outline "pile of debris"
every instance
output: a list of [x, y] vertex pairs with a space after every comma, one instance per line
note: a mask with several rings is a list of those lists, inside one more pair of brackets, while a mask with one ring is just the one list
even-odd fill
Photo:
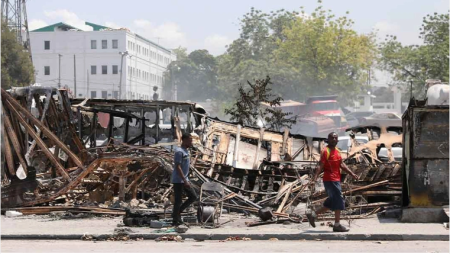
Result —
[[[325, 144], [323, 138], [310, 137], [290, 134], [288, 129], [281, 133], [243, 126], [207, 117], [199, 106], [192, 103], [161, 101], [80, 99], [68, 100], [67, 91], [41, 87], [13, 88], [9, 91], [2, 90], [2, 118], [4, 122], [2, 152], [6, 162], [2, 166], [2, 201], [3, 210], [12, 208], [25, 214], [41, 214], [57, 211], [66, 211], [81, 213], [124, 215], [128, 225], [146, 225], [165, 218], [173, 198], [170, 181], [173, 165], [173, 148], [179, 144], [183, 132], [193, 133], [195, 142], [192, 151], [191, 167], [193, 187], [199, 192], [204, 183], [215, 182], [223, 187], [224, 195], [221, 200], [224, 208], [240, 212], [258, 214], [263, 223], [299, 222], [303, 220], [296, 208], [301, 202], [308, 206], [320, 205], [325, 195], [321, 184], [310, 181]], [[380, 195], [397, 196], [401, 186], [399, 166], [396, 161], [382, 162], [376, 157], [377, 147], [384, 146], [389, 149], [395, 143], [383, 129], [375, 140], [372, 132], [376, 129], [367, 127], [360, 130], [369, 133], [371, 141], [365, 145], [352, 147], [346, 163], [360, 176], [360, 180], [355, 182], [343, 175], [343, 190], [352, 214], [358, 209], [360, 215], [371, 214], [384, 207], [397, 204], [397, 199], [382, 201], [372, 198]]]

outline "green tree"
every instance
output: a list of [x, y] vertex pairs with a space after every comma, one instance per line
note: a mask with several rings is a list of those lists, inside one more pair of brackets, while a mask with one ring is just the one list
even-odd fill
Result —
[[196, 50], [187, 55], [187, 49], [179, 48], [173, 51], [177, 54], [177, 60], [170, 63], [168, 67], [168, 71], [165, 74], [165, 79], [163, 87], [163, 93], [165, 98], [171, 98], [172, 88], [172, 83], [177, 85], [178, 94], [177, 92], [178, 100], [186, 100], [203, 101], [209, 98], [210, 99], [215, 97], [217, 92], [217, 66], [216, 59], [206, 50]]
[[15, 32], [11, 31], [7, 26], [5, 22], [2, 22], [1, 27], [1, 88], [8, 89], [12, 87], [27, 86], [31, 85], [34, 81], [34, 68], [28, 53], [24, 51], [24, 47], [17, 42]]
[[345, 16], [336, 18], [330, 10], [326, 11], [320, 6], [307, 17], [302, 9], [302, 16], [298, 17], [292, 25], [284, 30], [285, 40], [280, 42], [279, 50], [277, 52], [277, 59], [293, 69], [298, 76], [298, 84], [296, 84], [297, 96], [303, 100], [308, 96], [338, 94], [341, 103], [345, 104], [351, 100], [352, 96], [366, 88], [367, 72], [372, 66], [376, 57], [376, 46], [373, 34], [359, 34], [352, 29], [353, 21]]
[[253, 83], [247, 80], [248, 88], [241, 84], [240, 83], [238, 89], [239, 95], [238, 97], [231, 107], [225, 109], [225, 113], [231, 116], [230, 121], [237, 121], [242, 125], [256, 127], [258, 127], [258, 122], [268, 129], [279, 131], [283, 127], [291, 127], [291, 125], [296, 123], [296, 119], [287, 117], [291, 113], [284, 113], [280, 110], [272, 107], [279, 106], [282, 98], [273, 94], [272, 91], [270, 78], [268, 75], [265, 79], [257, 80]]
[[237, 89], [236, 84], [245, 83], [249, 80], [254, 81], [262, 78], [268, 75], [272, 77], [272, 82], [276, 85], [273, 91], [279, 95], [283, 92], [285, 94], [291, 94], [288, 92], [284, 92], [291, 83], [286, 82], [291, 79], [290, 73], [282, 66], [275, 61], [274, 53], [278, 46], [278, 40], [283, 41], [285, 38], [282, 32], [285, 28], [289, 27], [299, 13], [294, 11], [292, 12], [284, 10], [273, 11], [269, 13], [265, 13], [252, 7], [250, 12], [246, 13], [240, 21], [240, 36], [230, 44], [225, 54], [221, 56], [217, 57], [218, 67], [218, 85], [220, 90], [219, 99], [227, 103], [233, 96], [237, 96]]
[[393, 74], [393, 79], [397, 85], [405, 85], [407, 80], [412, 80], [414, 85], [413, 90], [416, 90], [416, 92], [423, 91], [424, 84], [426, 79], [439, 79], [444, 82], [449, 82], [449, 14], [441, 14], [435, 13], [432, 15], [429, 14], [423, 18], [423, 23], [420, 29], [420, 34], [419, 38], [423, 39], [423, 45], [404, 45], [398, 41], [396, 36], [392, 35], [388, 35], [384, 42], [380, 43], [380, 54], [381, 52], [380, 65], [381, 68], [388, 71]]

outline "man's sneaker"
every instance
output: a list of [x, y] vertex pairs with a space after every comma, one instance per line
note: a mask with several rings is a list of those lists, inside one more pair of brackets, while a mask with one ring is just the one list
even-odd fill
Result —
[[311, 226], [315, 228], [316, 227], [315, 224], [315, 220], [317, 217], [316, 213], [315, 212], [311, 210], [312, 211], [307, 212], [306, 215]]
[[350, 230], [348, 229], [344, 226], [340, 224], [339, 225], [335, 226], [337, 225], [333, 226], [333, 232], [347, 232]]

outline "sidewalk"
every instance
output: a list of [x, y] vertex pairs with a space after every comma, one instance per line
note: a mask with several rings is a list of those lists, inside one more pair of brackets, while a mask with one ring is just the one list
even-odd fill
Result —
[[[317, 228], [312, 228], [308, 223], [298, 224], [277, 224], [249, 227], [245, 226], [245, 221], [256, 221], [256, 217], [251, 219], [242, 217], [226, 224], [216, 229], [208, 229], [193, 225], [185, 234], [180, 234], [184, 239], [191, 238], [201, 240], [224, 240], [229, 237], [247, 237], [253, 240], [267, 240], [271, 238], [277, 238], [281, 240], [395, 240], [426, 241], [449, 241], [449, 231], [440, 223], [401, 223], [396, 219], [373, 217], [365, 219], [353, 220], [350, 226], [350, 231], [346, 233], [334, 233], [330, 227], [326, 226], [326, 220], [324, 226], [320, 226], [321, 222], [316, 222]], [[80, 239], [84, 235], [91, 235], [98, 239], [105, 239], [114, 235], [114, 229], [123, 228], [121, 217], [108, 218], [102, 217], [96, 217], [81, 219], [56, 219], [43, 215], [33, 215], [10, 218], [1, 215], [1, 239]], [[129, 227], [130, 231], [129, 237], [134, 238], [155, 239], [163, 235], [177, 235], [177, 233], [156, 233], [157, 229], [145, 227]], [[222, 223], [237, 217], [225, 214], [221, 218]], [[348, 227], [348, 221], [342, 220], [342, 224]]]

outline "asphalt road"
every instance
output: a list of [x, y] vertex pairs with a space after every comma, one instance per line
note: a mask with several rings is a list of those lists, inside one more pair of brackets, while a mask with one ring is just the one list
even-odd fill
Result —
[[165, 253], [169, 252], [210, 253], [255, 252], [354, 252], [358, 253], [369, 252], [375, 252], [382, 253], [386, 252], [403, 253], [449, 253], [449, 241], [275, 241], [230, 241], [226, 242], [212, 241], [207, 241], [199, 242], [189, 239], [183, 242], [156, 242], [152, 240], [134, 241], [99, 241], [95, 242], [91, 241], [71, 240], [1, 240], [1, 252], [18, 252], [25, 253], [29, 252], [40, 253], [65, 253], [69, 252], [73, 253], [88, 252], [114, 253], [118, 252], [125, 253], [154, 252]]

